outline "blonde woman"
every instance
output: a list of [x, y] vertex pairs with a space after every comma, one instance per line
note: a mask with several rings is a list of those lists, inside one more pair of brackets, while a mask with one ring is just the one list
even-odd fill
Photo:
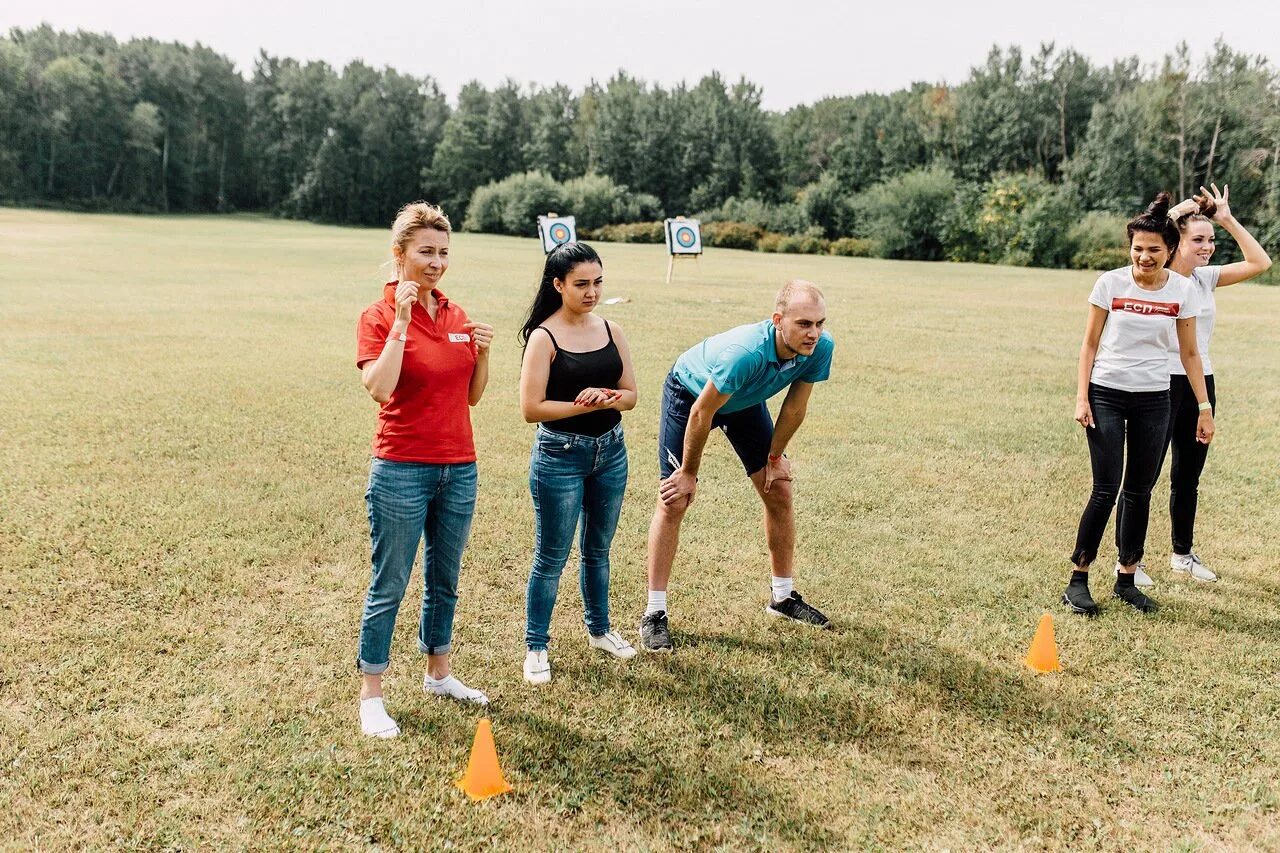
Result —
[[419, 650], [428, 656], [423, 688], [427, 694], [487, 705], [485, 694], [464, 684], [450, 670], [450, 652], [461, 557], [468, 539], [476, 500], [477, 472], [469, 408], [480, 401], [487, 383], [492, 326], [473, 321], [438, 288], [449, 265], [450, 222], [439, 207], [418, 201], [401, 209], [392, 227], [391, 248], [398, 278], [384, 285], [382, 298], [367, 307], [359, 319], [357, 361], [364, 387], [380, 406], [366, 499], [371, 531], [371, 578], [362, 615], [357, 666], [362, 675], [360, 719], [364, 734], [388, 739], [400, 733], [384, 706], [382, 688], [395, 621], [421, 542], [425, 541], [423, 565], [424, 587], [418, 637]]

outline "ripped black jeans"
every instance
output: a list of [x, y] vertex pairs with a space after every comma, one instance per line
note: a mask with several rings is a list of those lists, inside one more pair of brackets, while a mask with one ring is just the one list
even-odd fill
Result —
[[1164, 450], [1170, 414], [1169, 390], [1145, 392], [1122, 391], [1090, 383], [1089, 400], [1096, 426], [1086, 429], [1093, 474], [1093, 489], [1080, 521], [1072, 562], [1075, 566], [1084, 566], [1094, 562], [1106, 527], [1118, 497], [1121, 507], [1116, 524], [1116, 541], [1119, 563], [1130, 566], [1142, 560], [1148, 524], [1151, 492], [1158, 476]]

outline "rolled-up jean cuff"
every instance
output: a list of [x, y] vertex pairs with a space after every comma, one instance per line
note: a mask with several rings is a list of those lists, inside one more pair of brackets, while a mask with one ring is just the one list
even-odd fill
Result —
[[389, 661], [381, 664], [371, 664], [357, 658], [357, 668], [362, 674], [373, 675], [379, 675], [385, 672], [389, 666]]
[[421, 653], [429, 655], [442, 655], [451, 653], [451, 643], [439, 646], [430, 646], [419, 641], [419, 649]]

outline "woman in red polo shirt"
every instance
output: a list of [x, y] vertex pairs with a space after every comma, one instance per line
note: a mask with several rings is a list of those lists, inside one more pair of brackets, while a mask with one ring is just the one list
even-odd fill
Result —
[[423, 687], [426, 693], [487, 705], [487, 697], [451, 675], [449, 655], [461, 557], [468, 538], [476, 499], [477, 476], [469, 408], [479, 402], [486, 386], [492, 327], [470, 319], [437, 288], [449, 264], [450, 222], [438, 207], [419, 201], [401, 209], [392, 227], [392, 249], [398, 279], [385, 285], [383, 297], [366, 309], [359, 320], [357, 361], [363, 384], [380, 407], [366, 498], [372, 539], [372, 576], [363, 608], [357, 665], [363, 677], [360, 708], [361, 728], [366, 735], [388, 738], [400, 732], [383, 705], [381, 678], [388, 666], [390, 645], [397, 612], [405, 592], [420, 542], [424, 539], [424, 590], [419, 629], [419, 649], [429, 657]]

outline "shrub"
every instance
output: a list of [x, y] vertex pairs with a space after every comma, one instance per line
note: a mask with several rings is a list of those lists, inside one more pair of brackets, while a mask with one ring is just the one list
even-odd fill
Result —
[[860, 236], [876, 241], [878, 255], [888, 258], [935, 260], [943, 258], [943, 245], [940, 238], [944, 218], [954, 201], [957, 186], [953, 175], [943, 167], [934, 166], [909, 171], [872, 187], [855, 198], [854, 205], [858, 219]]
[[642, 193], [632, 193], [627, 186], [616, 183], [605, 175], [589, 174], [584, 176], [568, 180], [563, 185], [567, 211], [573, 214], [581, 225], [596, 228], [607, 225], [647, 220], [660, 219], [663, 214], [659, 200], [653, 195]]
[[774, 232], [765, 232], [759, 239], [756, 247], [758, 251], [773, 253], [781, 251], [780, 246], [785, 235]]
[[726, 221], [711, 223], [703, 226], [702, 231], [704, 245], [721, 248], [754, 249], [764, 232], [762, 228], [743, 222]]
[[552, 211], [567, 213], [567, 196], [562, 186], [546, 173], [533, 171], [506, 177], [500, 181], [477, 188], [473, 194], [464, 226], [464, 230], [525, 236], [535, 232], [537, 216]]
[[873, 241], [865, 239], [850, 237], [845, 237], [831, 241], [829, 248], [829, 254], [850, 257], [873, 257], [876, 253], [876, 248]]
[[749, 224], [762, 230], [787, 234], [805, 233], [811, 225], [799, 203], [789, 203], [771, 205], [758, 199], [739, 199], [731, 196], [718, 207], [699, 212], [695, 217], [705, 223], [732, 222]]
[[830, 243], [826, 238], [808, 235], [789, 235], [782, 238], [777, 251], [784, 253], [805, 254], [828, 254]]
[[1070, 265], [1078, 269], [1113, 269], [1128, 265], [1129, 261], [1125, 232], [1126, 220], [1123, 216], [1099, 212], [1092, 212], [1087, 214], [1068, 230], [1067, 237], [1072, 250]]
[[1129, 251], [1122, 247], [1112, 247], [1108, 248], [1097, 248], [1078, 252], [1072, 257], [1071, 264], [1073, 268], [1092, 270], [1110, 270], [1128, 266], [1130, 262]]
[[798, 202], [808, 222], [819, 230], [822, 235], [832, 239], [853, 233], [856, 220], [852, 195], [845, 190], [833, 174], [824, 171], [819, 180], [808, 185], [799, 193]]
[[663, 221], [640, 222], [606, 225], [593, 229], [579, 229], [585, 239], [595, 240], [604, 242], [660, 244], [665, 242], [665, 231]]

